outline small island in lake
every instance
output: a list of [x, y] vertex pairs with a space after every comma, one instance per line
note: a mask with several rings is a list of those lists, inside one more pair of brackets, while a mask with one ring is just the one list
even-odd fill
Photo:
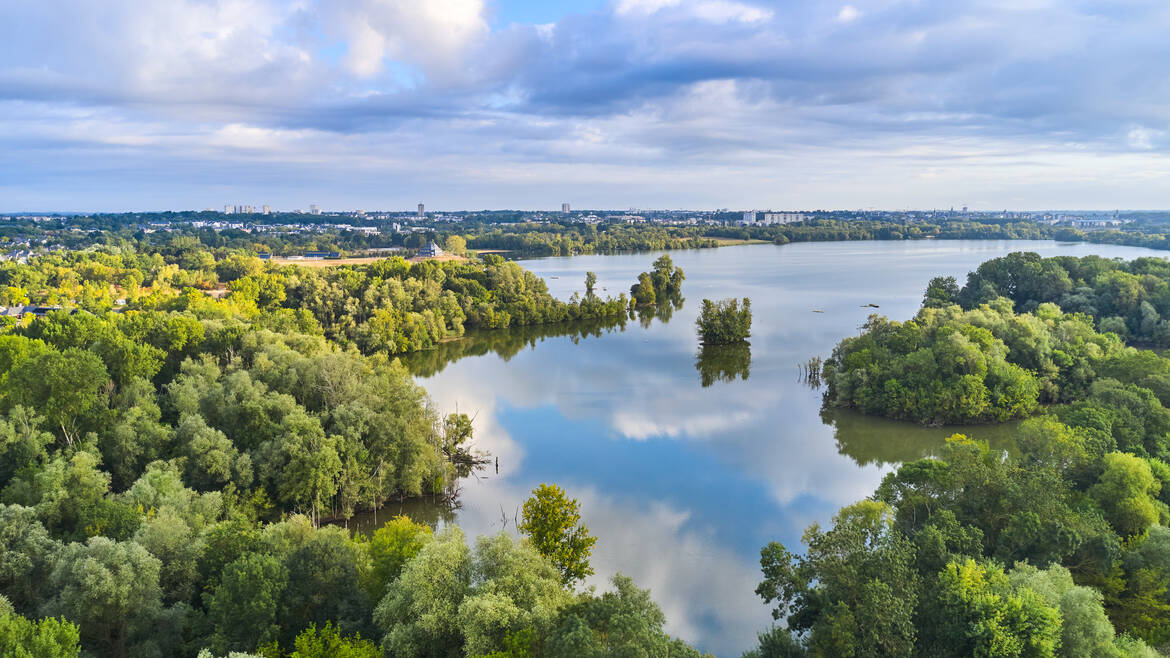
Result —
[[700, 314], [696, 321], [699, 338], [703, 345], [726, 345], [745, 342], [750, 336], [751, 322], [751, 312], [750, 299], [745, 297], [741, 300], [729, 299], [714, 301], [707, 299], [703, 300]]

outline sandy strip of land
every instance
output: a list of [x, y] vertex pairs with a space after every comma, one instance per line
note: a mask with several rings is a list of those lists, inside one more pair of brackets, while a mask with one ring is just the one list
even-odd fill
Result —
[[413, 257], [406, 260], [412, 263], [417, 263], [426, 260], [433, 260], [441, 262], [456, 261], [464, 261], [469, 260], [465, 257], [451, 254], [445, 254], [432, 258]]
[[281, 265], [293, 265], [319, 268], [346, 265], [355, 265], [372, 263], [390, 257], [388, 256], [377, 256], [373, 257], [365, 257], [330, 259], [300, 259], [272, 258], [271, 262]]
[[719, 246], [731, 246], [751, 244], [771, 244], [770, 241], [754, 239], [743, 239], [719, 237], [708, 238], [715, 240]]

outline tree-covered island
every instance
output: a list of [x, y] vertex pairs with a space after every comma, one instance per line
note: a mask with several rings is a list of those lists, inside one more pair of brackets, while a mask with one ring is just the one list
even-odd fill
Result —
[[826, 404], [855, 407], [865, 413], [930, 423], [996, 422], [1020, 417], [1013, 452], [999, 452], [956, 432], [938, 457], [903, 463], [868, 499], [842, 509], [827, 529], [814, 524], [804, 533], [802, 554], [775, 542], [762, 549], [763, 581], [757, 590], [784, 625], [763, 634], [754, 656], [1155, 656], [1170, 645], [1170, 390], [1170, 359], [1140, 347], [1158, 340], [1162, 298], [1167, 286], [1167, 263], [1150, 258], [1125, 263], [1092, 257], [1041, 259], [1033, 254], [1015, 254], [980, 265], [961, 289], [954, 280], [933, 279], [917, 317], [902, 323], [871, 316], [860, 336], [843, 339], [825, 365]]

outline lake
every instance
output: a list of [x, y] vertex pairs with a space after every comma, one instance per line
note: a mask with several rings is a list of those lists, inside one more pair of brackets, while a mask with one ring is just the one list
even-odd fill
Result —
[[[581, 502], [584, 521], [599, 539], [591, 561], [597, 573], [589, 582], [604, 590], [615, 571], [632, 576], [664, 608], [669, 632], [719, 656], [739, 656], [771, 622], [770, 612], [753, 592], [760, 579], [759, 550], [774, 539], [799, 553], [802, 530], [812, 522], [828, 523], [839, 507], [868, 496], [897, 463], [935, 453], [945, 437], [957, 430], [986, 439], [998, 448], [1011, 450], [1011, 427], [927, 428], [840, 412], [821, 415], [821, 392], [802, 381], [798, 367], [813, 356], [827, 357], [840, 338], [855, 334], [871, 312], [902, 321], [916, 313], [929, 278], [949, 274], [960, 280], [983, 261], [1014, 251], [1034, 251], [1043, 255], [1166, 256], [1166, 252], [1116, 246], [1023, 241], [913, 241], [753, 245], [669, 253], [686, 274], [683, 304], [666, 318], [646, 316], [617, 325], [559, 326], [481, 333], [405, 360], [444, 414], [456, 410], [474, 417], [475, 445], [499, 458], [499, 465], [463, 481], [457, 509], [416, 501], [379, 511], [381, 521], [400, 511], [435, 525], [455, 521], [471, 535], [514, 530], [522, 503], [539, 483], [558, 483]], [[521, 264], [547, 280], [551, 293], [565, 299], [582, 288], [585, 271], [596, 271], [601, 296], [626, 291], [659, 253], [532, 259]], [[754, 317], [750, 350], [700, 354], [694, 324], [702, 298], [751, 297]]]

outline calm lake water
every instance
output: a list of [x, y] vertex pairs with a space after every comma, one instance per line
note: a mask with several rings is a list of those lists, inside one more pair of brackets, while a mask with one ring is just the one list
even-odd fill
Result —
[[[1036, 251], [1043, 255], [1166, 256], [1166, 252], [1114, 246], [1022, 241], [918, 241], [756, 245], [669, 253], [686, 274], [683, 305], [668, 318], [631, 319], [622, 326], [559, 327], [483, 333], [407, 360], [442, 412], [458, 410], [474, 416], [475, 445], [499, 457], [499, 466], [463, 482], [457, 510], [416, 502], [379, 512], [381, 521], [400, 511], [434, 524], [456, 521], [471, 535], [515, 530], [515, 519], [530, 490], [542, 482], [557, 483], [582, 502], [583, 517], [598, 540], [592, 561], [597, 573], [589, 582], [604, 590], [615, 571], [632, 576], [664, 608], [671, 633], [721, 656], [739, 656], [771, 622], [769, 611], [753, 592], [760, 579], [758, 560], [760, 548], [773, 539], [801, 552], [800, 535], [811, 522], [827, 523], [839, 507], [866, 497], [897, 463], [934, 453], [947, 435], [960, 430], [1010, 450], [1010, 427], [926, 428], [839, 412], [821, 417], [821, 393], [800, 381], [798, 366], [813, 356], [827, 357], [840, 338], [855, 334], [871, 312], [904, 321], [916, 312], [930, 277], [951, 274], [960, 280], [981, 262], [1014, 251]], [[553, 294], [565, 299], [582, 288], [585, 271], [597, 272], [601, 296], [625, 291], [659, 254], [533, 259], [522, 264], [546, 279]], [[702, 298], [751, 297], [754, 318], [749, 351], [701, 355], [693, 326]]]

